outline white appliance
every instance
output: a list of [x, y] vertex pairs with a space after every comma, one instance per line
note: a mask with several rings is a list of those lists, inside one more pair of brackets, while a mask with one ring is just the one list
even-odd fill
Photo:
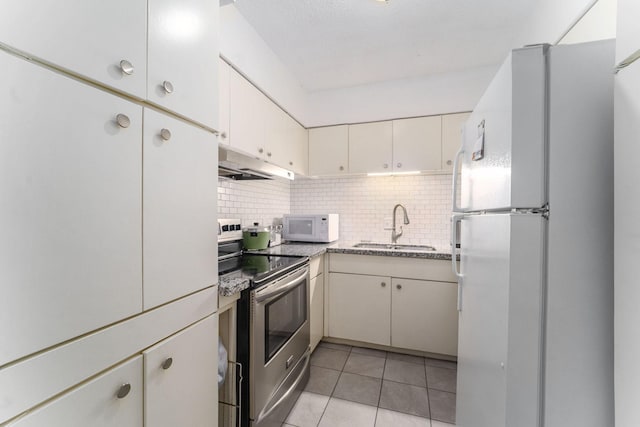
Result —
[[640, 344], [640, 335], [637, 330], [640, 323], [640, 285], [635, 267], [640, 257], [640, 233], [638, 222], [640, 215], [640, 200], [637, 195], [640, 182], [640, 174], [637, 161], [640, 155], [640, 51], [640, 2], [636, 0], [617, 0], [618, 16], [616, 46], [616, 60], [618, 72], [615, 76], [615, 142], [614, 146], [615, 176], [615, 369], [615, 383], [616, 427], [636, 427], [640, 418]]
[[339, 239], [339, 214], [285, 214], [283, 217], [283, 240], [322, 243], [332, 242]]
[[514, 50], [503, 64], [463, 128], [463, 144], [456, 160], [456, 172], [461, 164], [461, 175], [454, 174], [454, 192], [461, 186], [460, 206], [454, 202], [452, 241], [456, 242], [456, 223], [461, 222], [459, 278], [459, 333], [456, 426], [466, 427], [613, 427], [613, 405], [613, 94], [614, 41], [592, 43], [552, 47], [540, 45]]

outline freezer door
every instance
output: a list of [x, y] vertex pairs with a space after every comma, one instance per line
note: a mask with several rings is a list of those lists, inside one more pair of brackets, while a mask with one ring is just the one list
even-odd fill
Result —
[[546, 220], [539, 215], [497, 214], [467, 216], [461, 222], [461, 310], [459, 316], [459, 329], [456, 425], [466, 427], [504, 427], [508, 426], [537, 427], [540, 413], [540, 374], [542, 330], [544, 248]]
[[464, 129], [461, 180], [461, 209], [466, 212], [515, 208], [534, 208], [543, 206], [546, 202], [545, 185], [545, 83], [546, 55], [544, 46], [537, 46], [513, 51], [499, 70], [466, 123]]

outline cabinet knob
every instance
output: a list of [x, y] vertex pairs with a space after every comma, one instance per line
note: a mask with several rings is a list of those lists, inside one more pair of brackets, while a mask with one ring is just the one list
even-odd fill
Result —
[[381, 282], [381, 287], [386, 287], [386, 282]]
[[127, 60], [121, 60], [119, 64], [121, 72], [126, 75], [132, 75], [134, 71], [134, 67], [133, 67], [132, 63]]
[[388, 168], [388, 164], [386, 162], [384, 165], [383, 163], [383, 168], [387, 169]]
[[130, 120], [128, 116], [124, 114], [117, 114], [116, 119], [117, 124], [122, 128], [128, 128], [131, 124]]
[[452, 166], [452, 161], [451, 160], [447, 160], [446, 163], [446, 164], [450, 166], [451, 164]]
[[397, 167], [400, 168], [402, 167], [402, 163], [398, 162], [400, 163], [397, 163]]
[[293, 162], [291, 161], [289, 161], [289, 165], [292, 166], [293, 166]]
[[116, 392], [116, 397], [119, 399], [121, 399], [127, 396], [129, 393], [131, 389], [131, 387], [130, 383], [126, 383], [121, 385], [117, 393]]
[[163, 362], [161, 366], [163, 370], [165, 370], [169, 369], [172, 365], [173, 361], [172, 357], [169, 357]]
[[399, 290], [403, 289], [402, 288], [402, 285], [401, 284], [397, 284], [396, 288]]
[[263, 148], [259, 148], [258, 151], [261, 155], [264, 151]]
[[161, 128], [160, 134], [161, 138], [165, 141], [169, 141], [170, 140], [172, 135], [169, 129], [163, 128], [162, 130]]
[[174, 88], [171, 82], [165, 80], [162, 85], [162, 87], [167, 94], [169, 94], [173, 93], [174, 89]]
[[220, 135], [220, 136], [222, 139], [226, 139], [227, 138], [227, 134], [226, 132], [222, 132]]
[[271, 152], [267, 152], [267, 156], [270, 157], [271, 157], [272, 153]]
[[344, 169], [344, 166], [340, 166], [339, 169], [341, 171], [345, 170]]

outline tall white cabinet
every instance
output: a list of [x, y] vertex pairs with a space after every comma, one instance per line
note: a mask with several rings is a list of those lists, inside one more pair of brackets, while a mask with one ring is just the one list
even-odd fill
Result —
[[[26, 0], [14, 4], [0, 18], [0, 67], [3, 71], [0, 106], [0, 268], [3, 296], [0, 302], [0, 420], [2, 426], [141, 426], [144, 419], [153, 419], [149, 408], [156, 407], [179, 414], [187, 425], [216, 426], [217, 372], [217, 248], [216, 241], [218, 89], [217, 2], [202, 0], [171, 2], [165, 0], [90, 2], [66, 0], [57, 3]], [[166, 348], [178, 355], [173, 373], [180, 387], [153, 389], [146, 361]], [[194, 384], [199, 397], [163, 403], [167, 396], [182, 397], [184, 380]]]

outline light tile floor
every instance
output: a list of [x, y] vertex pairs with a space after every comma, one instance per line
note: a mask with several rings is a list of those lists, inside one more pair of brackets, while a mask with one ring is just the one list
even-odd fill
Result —
[[307, 386], [286, 420], [285, 427], [451, 427], [455, 422], [456, 363], [377, 350], [321, 342], [311, 357], [311, 376]]

